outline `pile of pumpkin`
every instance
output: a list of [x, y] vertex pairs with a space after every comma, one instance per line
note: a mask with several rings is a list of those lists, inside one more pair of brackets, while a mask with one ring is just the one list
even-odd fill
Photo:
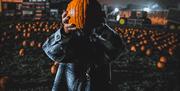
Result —
[[53, 32], [59, 28], [60, 24], [57, 22], [48, 23], [50, 22], [35, 21], [37, 22], [28, 23], [24, 22], [26, 23], [17, 23], [15, 27], [16, 33], [14, 37], [14, 38], [16, 41], [16, 45], [18, 45], [19, 52], [19, 56], [24, 56], [27, 52], [28, 48], [41, 48], [43, 41], [45, 41], [49, 35], [53, 33]]
[[[39, 54], [36, 56], [39, 56], [43, 54], [42, 51], [42, 44], [47, 38], [48, 37], [59, 28], [60, 25], [59, 22], [51, 22], [37, 21], [35, 22], [20, 22], [12, 26], [11, 23], [6, 29], [2, 30], [1, 29], [0, 36], [1, 34], [0, 39], [1, 56], [10, 55], [12, 58], [12, 55], [22, 58], [22, 59], [27, 57], [24, 56], [28, 55], [29, 56]], [[53, 71], [52, 74], [54, 74]], [[17, 60], [19, 60], [18, 58]], [[15, 54], [17, 55], [14, 55]], [[52, 72], [52, 69], [51, 70]]]
[[156, 16], [151, 16], [150, 19], [151, 20], [153, 25], [166, 25], [167, 24], [167, 20], [166, 17]]
[[166, 66], [171, 57], [174, 55], [174, 51], [179, 43], [178, 34], [176, 33], [165, 31], [152, 30], [144, 29], [132, 28], [128, 28], [122, 29], [117, 27], [115, 29], [119, 34], [121, 37], [126, 43], [128, 47], [131, 52], [136, 53], [140, 56], [144, 55], [150, 58], [154, 61], [156, 62], [156, 67], [160, 69], [164, 69]]
[[148, 17], [149, 17], [153, 25], [166, 25], [167, 23], [167, 17], [168, 11], [153, 11], [149, 13], [148, 12]]

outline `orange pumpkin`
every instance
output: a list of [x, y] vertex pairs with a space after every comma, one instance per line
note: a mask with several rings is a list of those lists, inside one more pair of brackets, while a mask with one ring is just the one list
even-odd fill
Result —
[[19, 56], [24, 56], [25, 52], [24, 54], [24, 49], [22, 47], [19, 51]]
[[136, 46], [132, 45], [130, 50], [132, 51], [130, 52], [136, 52]]
[[2, 34], [5, 36], [8, 34], [5, 32]]
[[35, 46], [35, 41], [33, 41], [35, 40], [31, 41], [30, 46], [33, 47]]
[[23, 46], [26, 46], [27, 44], [28, 43], [24, 40], [22, 43]]
[[49, 32], [51, 30], [47, 29], [46, 32]]
[[1, 42], [4, 42], [5, 38], [3, 36], [1, 39]]
[[141, 45], [137, 44], [134, 46], [138, 47]]
[[165, 67], [165, 63], [159, 62], [158, 61], [156, 65], [158, 69], [164, 69]]
[[41, 48], [42, 44], [41, 46], [41, 43], [38, 43], [37, 47], [40, 48]]
[[145, 46], [143, 44], [140, 49], [141, 49], [142, 52], [146, 51], [145, 50]]
[[146, 55], [149, 56], [152, 54], [152, 50], [151, 49], [147, 49], [146, 51]]
[[27, 36], [25, 37], [29, 38], [30, 37], [30, 33], [27, 33]]
[[87, 12], [86, 13], [87, 9], [87, 5], [89, 4], [89, 0], [72, 0], [68, 5], [67, 9], [65, 10], [68, 11], [67, 17], [68, 16], [70, 16], [69, 23], [71, 24], [75, 24], [78, 29], [82, 29], [84, 27], [85, 23], [86, 16]]
[[8, 83], [9, 79], [9, 77], [7, 76], [0, 76], [0, 91], [5, 91], [5, 89]]
[[149, 42], [146, 40], [144, 40], [143, 43], [146, 44]]
[[58, 65], [56, 64], [54, 64], [52, 65], [50, 71], [51, 69], [51, 74], [54, 75], [56, 74], [58, 67]]
[[37, 32], [37, 29], [35, 27], [34, 32]]
[[44, 27], [43, 29], [43, 32], [46, 31]]
[[25, 38], [26, 37], [26, 33], [23, 33], [23, 37]]
[[160, 62], [165, 63], [167, 62], [167, 58], [165, 56], [161, 56], [159, 60]]
[[168, 51], [169, 54], [172, 55], [174, 54], [174, 52], [172, 48], [169, 48]]
[[19, 37], [17, 34], [14, 38], [14, 39], [18, 39]]
[[161, 46], [160, 46], [157, 47], [161, 52], [162, 48]]
[[131, 43], [131, 40], [127, 40], [127, 43]]
[[143, 41], [140, 41], [139, 44], [142, 45], [143, 45]]

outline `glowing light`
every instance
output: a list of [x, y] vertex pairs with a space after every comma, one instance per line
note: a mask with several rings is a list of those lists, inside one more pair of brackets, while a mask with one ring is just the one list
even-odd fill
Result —
[[2, 0], [2, 2], [11, 2], [18, 3], [22, 3], [24, 1], [22, 0]]
[[152, 10], [149, 8], [144, 8], [143, 10], [147, 12], [150, 12]]
[[154, 8], [158, 8], [159, 7], [158, 4], [153, 4], [155, 5], [152, 5], [153, 10]]
[[114, 10], [115, 14], [117, 12], [119, 12], [119, 8], [115, 8]]
[[119, 23], [121, 24], [119, 25], [124, 25], [125, 24], [125, 20], [124, 19], [120, 19]]
[[120, 15], [117, 15], [116, 20], [117, 21], [119, 21], [120, 17]]

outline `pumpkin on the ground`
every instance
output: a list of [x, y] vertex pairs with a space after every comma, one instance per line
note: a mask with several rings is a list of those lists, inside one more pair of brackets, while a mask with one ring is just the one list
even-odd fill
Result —
[[8, 83], [9, 77], [7, 76], [0, 76], [0, 91], [5, 91], [6, 87]]
[[134, 45], [132, 45], [130, 49], [131, 52], [136, 52], [136, 46]]
[[156, 65], [158, 69], [164, 69], [166, 65], [164, 64], [166, 63], [159, 62], [158, 61]]
[[167, 58], [165, 56], [161, 56], [159, 59], [160, 62], [165, 63], [167, 62]]
[[25, 51], [22, 47], [19, 51], [19, 56], [24, 56], [25, 55]]
[[51, 66], [51, 69], [50, 70], [52, 75], [55, 75], [57, 72], [59, 65], [55, 63]]

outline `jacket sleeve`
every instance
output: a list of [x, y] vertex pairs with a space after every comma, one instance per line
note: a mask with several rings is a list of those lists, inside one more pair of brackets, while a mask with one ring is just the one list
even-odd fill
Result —
[[43, 50], [46, 54], [51, 60], [60, 62], [64, 59], [65, 55], [65, 51], [63, 49], [64, 44], [70, 39], [66, 36], [62, 35], [62, 31], [61, 30], [63, 29], [58, 29], [56, 32], [49, 37], [48, 38], [44, 43], [42, 47]]
[[95, 34], [97, 39], [98, 39], [98, 43], [99, 41], [104, 47], [104, 51], [109, 60], [113, 60], [120, 54], [124, 51], [125, 45], [124, 46], [123, 41], [117, 32], [116, 32], [108, 26], [104, 25], [101, 29], [97, 29]]

